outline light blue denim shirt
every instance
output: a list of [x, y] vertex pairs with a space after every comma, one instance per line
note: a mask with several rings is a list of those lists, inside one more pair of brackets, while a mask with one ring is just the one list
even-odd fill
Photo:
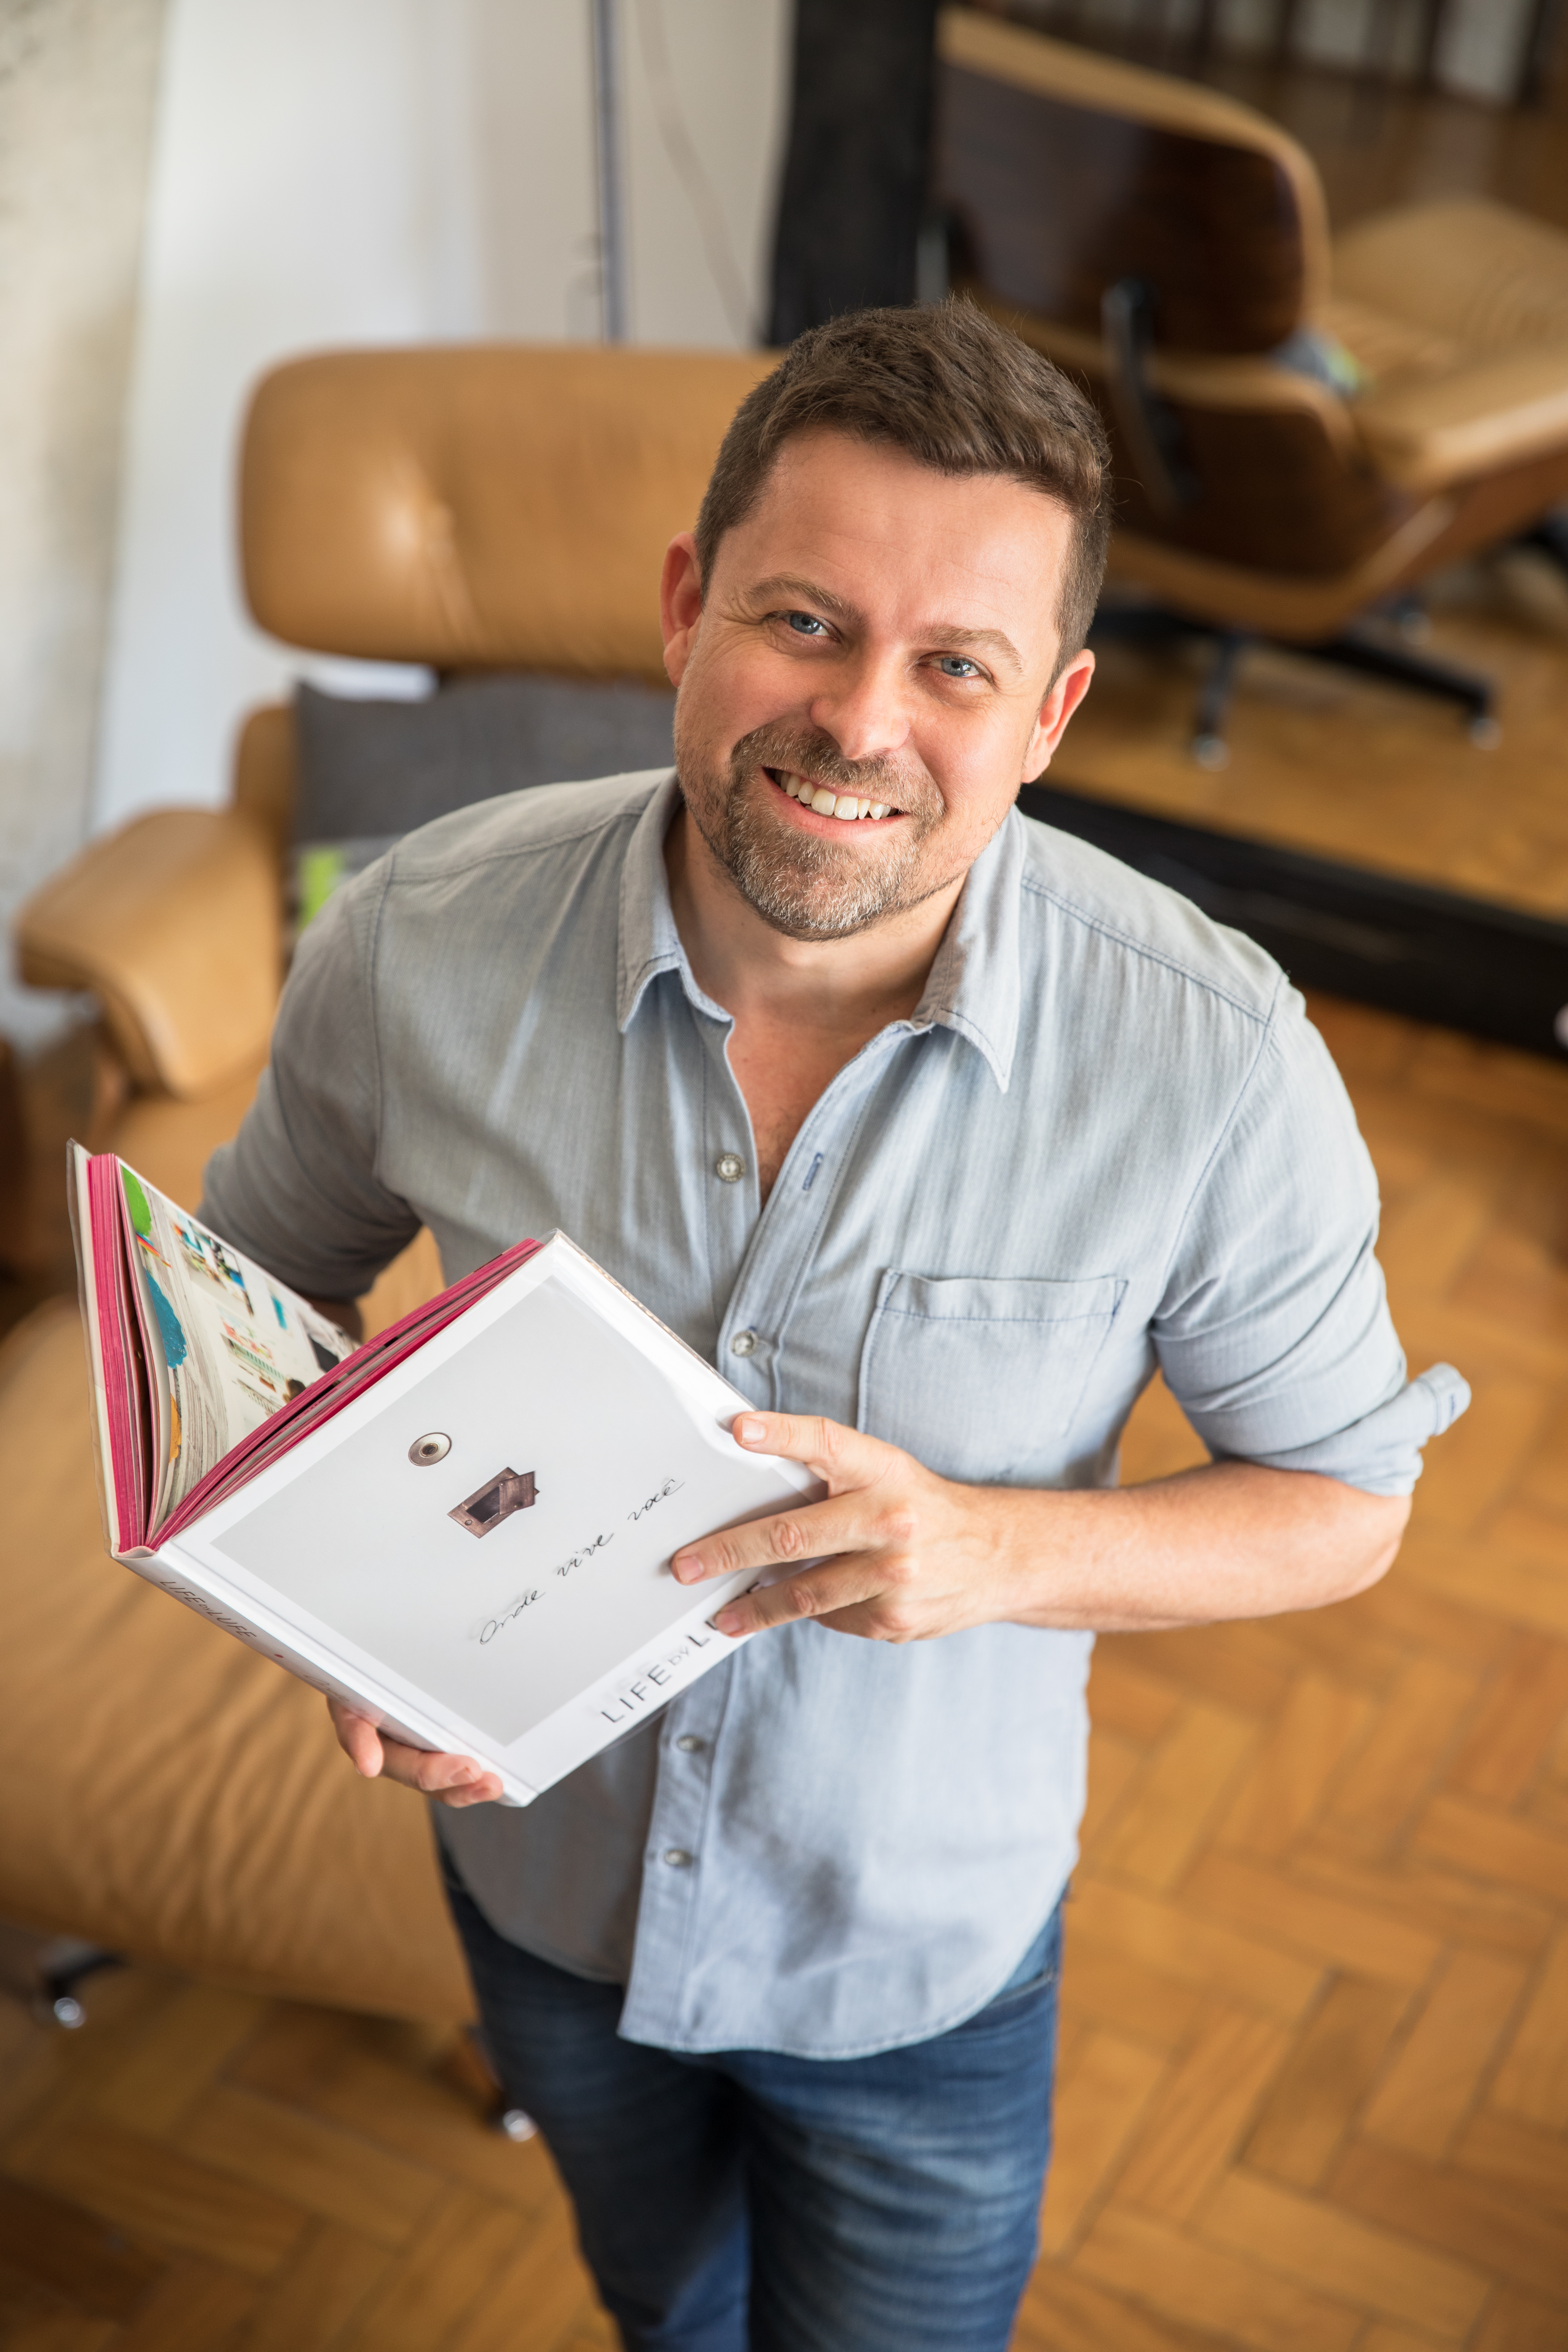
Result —
[[[1156, 1364], [1215, 1454], [1329, 1474], [1379, 1495], [1409, 1490], [1424, 1442], [1462, 1411], [1468, 1392], [1447, 1366], [1409, 1383], [1374, 1258], [1376, 1182], [1337, 1073], [1281, 971], [1258, 947], [1098, 851], [1012, 813], [972, 870], [913, 1017], [888, 1024], [830, 1084], [801, 1128], [764, 1206], [746, 1106], [726, 1060], [731, 1018], [697, 988], [672, 919], [661, 850], [678, 787], [664, 772], [531, 791], [453, 815], [416, 834], [342, 894], [306, 934], [279, 1019], [271, 1067], [239, 1138], [211, 1163], [204, 1215], [301, 1290], [352, 1297], [425, 1222], [453, 1279], [517, 1239], [561, 1226], [762, 1407], [826, 1414], [898, 1443], [942, 1475], [1041, 1488], [1114, 1484], [1121, 1429]], [[997, 1624], [909, 1647], [875, 1644], [805, 1623], [756, 1638], [637, 1734], [520, 1812], [490, 1807], [439, 1815], [440, 1836], [497, 1928], [569, 1969], [626, 1984], [623, 2034], [680, 2051], [755, 2046], [831, 2059], [936, 2034], [974, 2012], [1005, 1984], [1063, 1891], [1084, 1796], [1089, 1635]]]

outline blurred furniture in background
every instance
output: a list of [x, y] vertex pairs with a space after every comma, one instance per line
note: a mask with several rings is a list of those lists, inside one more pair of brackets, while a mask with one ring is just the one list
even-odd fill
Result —
[[[0, 1649], [0, 1916], [245, 1986], [398, 2015], [461, 2018], [468, 1986], [440, 1894], [423, 1802], [394, 1786], [359, 1782], [338, 1752], [318, 1696], [109, 1560], [101, 1549], [83, 1357], [74, 1303], [55, 1298], [26, 1319], [0, 1349], [0, 1486], [8, 1504], [0, 1580], [8, 1638]], [[525, 669], [574, 677], [663, 678], [656, 585], [666, 541], [693, 520], [722, 432], [767, 356], [518, 347], [326, 354], [283, 367], [260, 385], [246, 433], [240, 502], [243, 568], [252, 613], [277, 637], [318, 651], [426, 664], [446, 676]], [[94, 1147], [117, 1150], [176, 1201], [195, 1206], [205, 1158], [238, 1126], [263, 1064], [284, 961], [284, 871], [297, 769], [293, 708], [253, 711], [241, 731], [230, 805], [153, 811], [93, 844], [24, 907], [16, 929], [22, 973], [34, 985], [89, 992], [99, 1006]], [[440, 1286], [434, 1246], [423, 1233], [364, 1302], [373, 1331]]]
[[849, 9], [838, 0], [795, 0], [790, 117], [776, 217], [768, 341], [781, 347], [803, 331], [857, 307], [904, 305], [933, 290], [921, 283], [921, 247], [925, 215], [938, 0], [859, 0]]
[[1268, 638], [1456, 699], [1483, 742], [1494, 734], [1488, 682], [1354, 625], [1373, 607], [1397, 607], [1426, 575], [1472, 551], [1532, 531], [1563, 552], [1551, 511], [1568, 496], [1568, 236], [1498, 205], [1471, 199], [1404, 208], [1363, 223], [1331, 246], [1319, 178], [1306, 152], [1268, 119], [1214, 91], [1089, 53], [966, 9], [948, 8], [940, 21], [937, 180], [953, 223], [955, 279], [1092, 389], [1113, 440], [1120, 506], [1110, 576], [1152, 596], [1155, 607], [1122, 625], [1196, 627], [1216, 635], [1218, 649], [1194, 732], [1200, 758], [1223, 760], [1223, 721], [1237, 656], [1250, 640]]
[[1301, 0], [1272, 0], [1271, 22], [1250, 10], [1241, 24], [1215, 0], [979, 0], [987, 13], [1015, 19], [1043, 32], [1132, 53], [1148, 61], [1199, 72], [1216, 52], [1266, 57], [1277, 68], [1297, 60], [1317, 62], [1371, 82], [1403, 80], [1424, 91], [1440, 87], [1444, 64], [1459, 64], [1466, 83], [1474, 84], [1478, 63], [1465, 37], [1478, 16], [1511, 16], [1512, 22], [1488, 24], [1489, 56], [1481, 67], [1486, 94], [1515, 106], [1530, 105], [1539, 97], [1557, 28], [1561, 0], [1531, 0], [1514, 12], [1497, 11], [1494, 0], [1358, 0], [1338, 8], [1326, 25], [1327, 12], [1302, 7]]

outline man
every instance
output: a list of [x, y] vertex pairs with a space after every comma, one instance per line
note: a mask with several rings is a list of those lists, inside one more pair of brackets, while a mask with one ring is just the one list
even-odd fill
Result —
[[[425, 1221], [453, 1279], [518, 1236], [561, 1224], [752, 1400], [736, 1435], [814, 1466], [829, 1498], [688, 1548], [674, 1573], [787, 1570], [716, 1618], [727, 1633], [766, 1629], [648, 1725], [519, 1813], [472, 1761], [404, 1750], [340, 1711], [349, 1755], [430, 1793], [490, 2045], [512, 2098], [539, 2120], [575, 2201], [585, 2252], [627, 2346], [711, 2352], [1002, 2352], [1031, 2261], [1047, 2145], [1059, 1914], [1084, 1789], [1084, 1685], [1092, 1633], [1317, 1606], [1368, 1586], [1395, 1554], [1423, 1442], [1463, 1407], [1463, 1383], [1444, 1367], [1408, 1385], [1373, 1258], [1375, 1185], [1336, 1075], [1278, 967], [1172, 894], [1014, 812], [1085, 693], [1109, 512], [1106, 450], [1091, 409], [1061, 374], [972, 308], [849, 316], [802, 338], [736, 416], [697, 523], [669, 547], [662, 589], [678, 771], [519, 794], [427, 827], [342, 895], [305, 939], [257, 1108], [211, 1171], [205, 1215], [303, 1289], [351, 1298]], [[1120, 1429], [1157, 1363], [1216, 1458], [1203, 1470], [1125, 1493], [1114, 1487]]]

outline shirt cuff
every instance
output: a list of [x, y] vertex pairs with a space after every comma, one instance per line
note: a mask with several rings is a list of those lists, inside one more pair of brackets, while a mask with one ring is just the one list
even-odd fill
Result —
[[1422, 1470], [1421, 1449], [1434, 1436], [1441, 1435], [1468, 1408], [1472, 1394], [1468, 1383], [1453, 1366], [1442, 1362], [1431, 1367], [1360, 1420], [1325, 1438], [1288, 1451], [1246, 1456], [1264, 1466], [1330, 1475], [1370, 1494], [1394, 1496], [1410, 1494]]

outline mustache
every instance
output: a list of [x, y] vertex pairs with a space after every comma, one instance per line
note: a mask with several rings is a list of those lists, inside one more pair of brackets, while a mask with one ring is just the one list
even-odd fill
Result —
[[754, 765], [786, 770], [831, 789], [885, 803], [907, 814], [930, 804], [931, 795], [897, 761], [880, 757], [860, 761], [847, 761], [829, 737], [819, 731], [808, 733], [768, 723], [739, 740], [731, 756], [731, 772], [736, 782]]

